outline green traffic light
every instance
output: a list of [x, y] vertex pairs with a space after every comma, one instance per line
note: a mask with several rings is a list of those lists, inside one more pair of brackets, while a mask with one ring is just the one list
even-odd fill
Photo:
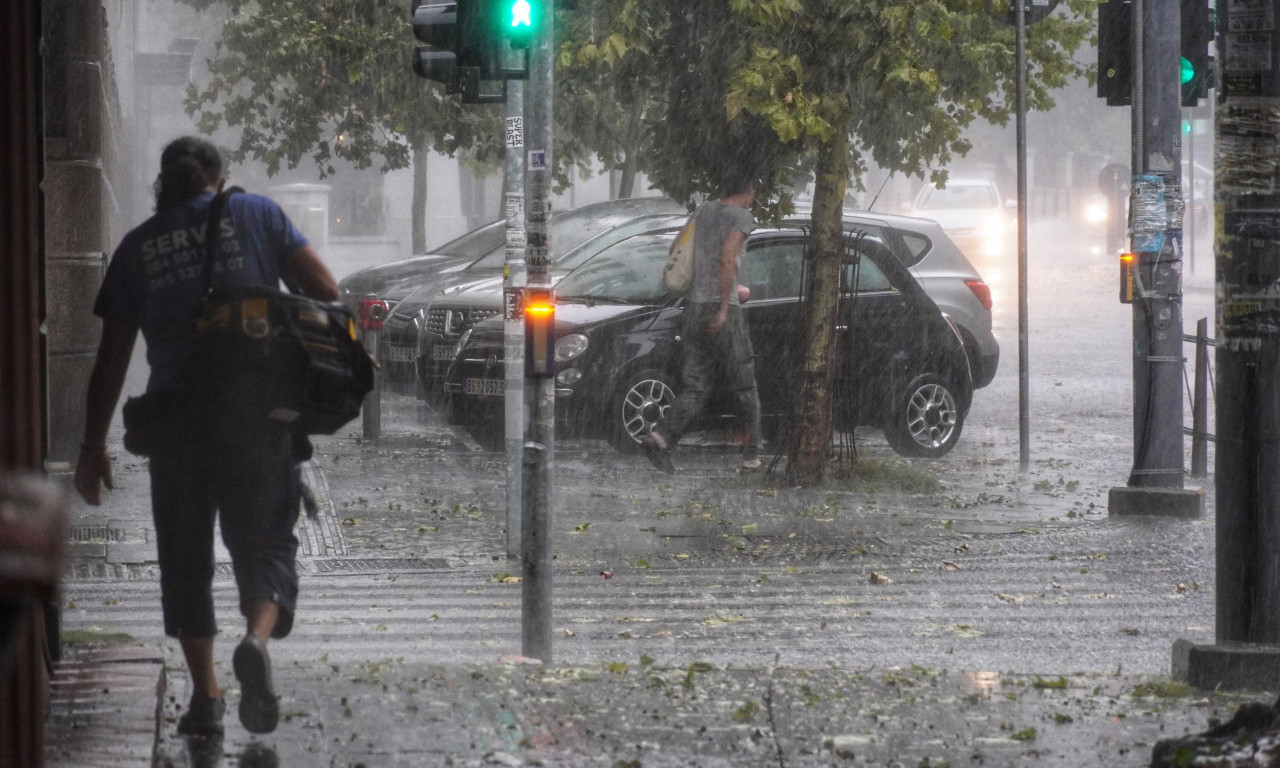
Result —
[[1186, 57], [1180, 57], [1180, 84], [1186, 84], [1192, 81], [1195, 76], [1195, 71], [1191, 62]]
[[510, 27], [514, 30], [532, 30], [532, 7], [529, 0], [514, 0], [510, 6]]

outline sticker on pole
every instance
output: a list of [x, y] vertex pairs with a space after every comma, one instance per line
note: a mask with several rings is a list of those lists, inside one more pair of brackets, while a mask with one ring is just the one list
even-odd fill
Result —
[[528, 153], [528, 168], [535, 171], [546, 170], [548, 166], [547, 153], [545, 150], [533, 150]]
[[525, 199], [522, 192], [509, 192], [504, 195], [504, 216], [508, 229], [518, 229], [523, 230], [525, 226]]
[[524, 122], [522, 116], [514, 116], [505, 118], [505, 146], [509, 148], [522, 148], [524, 145]]

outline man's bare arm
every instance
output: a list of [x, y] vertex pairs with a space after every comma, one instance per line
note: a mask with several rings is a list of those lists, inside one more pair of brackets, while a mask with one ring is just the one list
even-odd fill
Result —
[[720, 298], [719, 309], [709, 328], [709, 332], [716, 333], [726, 324], [729, 304], [734, 291], [737, 268], [737, 257], [746, 240], [746, 234], [740, 231], [733, 231], [725, 239], [720, 256], [719, 267], [719, 278]]
[[134, 325], [118, 320], [106, 319], [103, 323], [103, 330], [94, 367], [90, 375], [87, 398], [85, 431], [75, 475], [75, 487], [88, 503], [95, 506], [100, 503], [101, 487], [113, 488], [110, 460], [105, 449], [106, 436], [126, 377], [138, 331]]
[[299, 286], [306, 295], [324, 301], [335, 301], [340, 297], [336, 280], [313, 248], [308, 245], [295, 248], [286, 255], [286, 263], [290, 271], [296, 278]]

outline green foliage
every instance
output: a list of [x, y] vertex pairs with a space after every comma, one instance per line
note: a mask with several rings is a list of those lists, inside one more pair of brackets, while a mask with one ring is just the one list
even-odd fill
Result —
[[[500, 155], [500, 111], [493, 107], [465, 107], [435, 84], [413, 76], [407, 61], [413, 42], [405, 6], [361, 0], [282, 0], [264, 4], [230, 0], [216, 56], [208, 62], [208, 79], [187, 89], [186, 108], [202, 132], [212, 134], [226, 126], [239, 136], [227, 155], [233, 163], [253, 159], [265, 163], [269, 176], [310, 156], [322, 177], [335, 172], [333, 158], [341, 158], [361, 169], [377, 163], [384, 171], [408, 166], [413, 146], [451, 154], [465, 148], [477, 162], [492, 164]], [[199, 8], [205, 0], [184, 0]]]

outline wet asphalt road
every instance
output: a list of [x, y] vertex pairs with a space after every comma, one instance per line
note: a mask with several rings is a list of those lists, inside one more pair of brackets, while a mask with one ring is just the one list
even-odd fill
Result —
[[[543, 669], [500, 660], [520, 653], [520, 584], [502, 583], [521, 569], [504, 556], [505, 472], [500, 455], [484, 453], [412, 399], [387, 397], [382, 441], [364, 443], [357, 427], [322, 441], [306, 475], [322, 499], [319, 519], [300, 523], [303, 602], [295, 634], [272, 648], [287, 721], [268, 739], [250, 739], [228, 715], [228, 737], [207, 760], [172, 732], [187, 688], [174, 648], [160, 636], [157, 585], [148, 533], [144, 466], [117, 451], [119, 489], [102, 509], [76, 508], [64, 622], [90, 638], [117, 632], [165, 653], [169, 674], [156, 754], [170, 765], [337, 765], [920, 765], [925, 758], [954, 765], [1144, 765], [1154, 739], [1200, 729], [1238, 701], [1228, 696], [1160, 688], [1171, 696], [1138, 695], [1167, 675], [1173, 640], [1210, 641], [1213, 627], [1212, 488], [1207, 489], [1209, 517], [1199, 521], [1108, 517], [1106, 493], [1127, 479], [1132, 448], [1128, 308], [1116, 306], [1112, 265], [1066, 258], [1037, 267], [1031, 322], [1032, 464], [1019, 469], [1016, 315], [996, 313], [1005, 358], [995, 383], [977, 394], [961, 445], [942, 461], [921, 463], [942, 485], [930, 494], [781, 488], [735, 472], [733, 454], [713, 434], [678, 455], [676, 476], [656, 474], [642, 458], [618, 455], [602, 444], [569, 440], [557, 445], [553, 534], [556, 554], [553, 664]], [[233, 584], [225, 567], [215, 581], [226, 654], [239, 634]], [[1203, 276], [1187, 287], [1186, 325], [1213, 311]], [[981, 266], [1002, 306], [1013, 305], [1008, 276]], [[857, 436], [863, 455], [890, 456], [881, 436], [870, 430]], [[231, 685], [228, 659], [219, 668]]]

